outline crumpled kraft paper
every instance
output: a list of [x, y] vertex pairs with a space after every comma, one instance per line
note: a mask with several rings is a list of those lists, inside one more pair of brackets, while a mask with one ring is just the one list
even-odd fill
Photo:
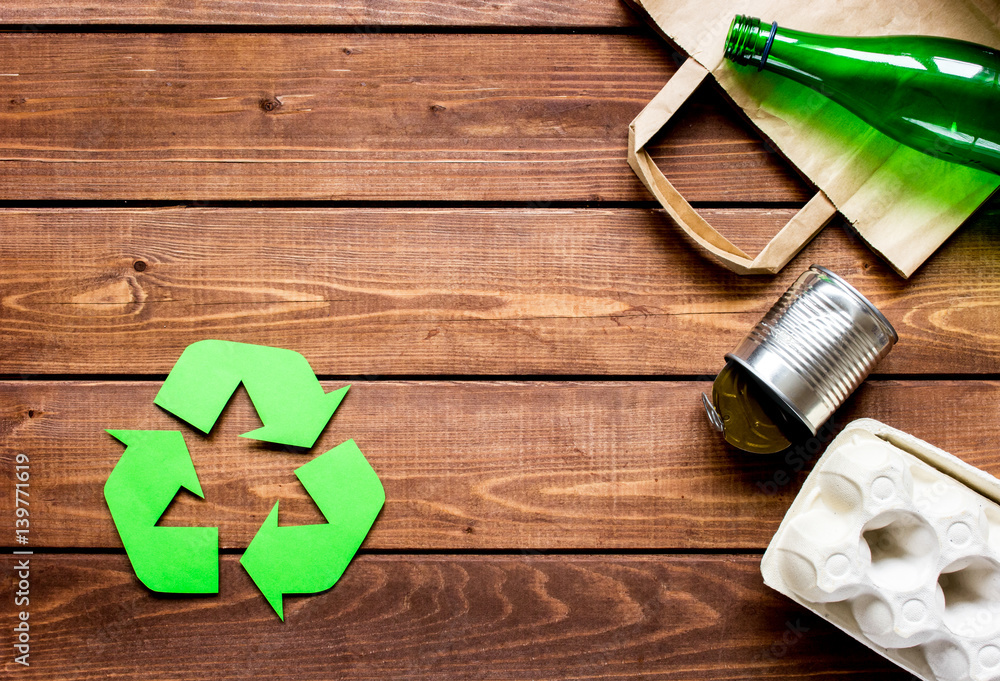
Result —
[[[662, 33], [690, 56], [661, 92], [630, 125], [629, 162], [646, 185], [685, 231], [727, 268], [742, 273], [777, 272], [840, 210], [860, 236], [900, 274], [908, 278], [1000, 185], [1000, 176], [937, 159], [891, 140], [821, 94], [774, 74], [738, 67], [723, 59], [725, 37], [734, 14], [747, 14], [788, 28], [832, 35], [938, 35], [971, 41], [1000, 49], [1000, 3], [988, 0], [912, 0], [903, 6], [887, 0], [831, 0], [823, 3], [786, 0], [630, 0]], [[654, 165], [643, 147], [710, 72], [751, 121], [820, 191], [756, 258], [750, 258], [702, 219]]]

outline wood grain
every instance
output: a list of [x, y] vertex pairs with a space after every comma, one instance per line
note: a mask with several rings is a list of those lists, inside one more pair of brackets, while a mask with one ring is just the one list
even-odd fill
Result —
[[[821, 447], [818, 441], [786, 457], [751, 457], [729, 449], [708, 425], [699, 400], [708, 382], [545, 382], [357, 381], [312, 452], [322, 452], [353, 437], [383, 481], [388, 500], [366, 543], [370, 549], [512, 550], [523, 549], [762, 549], [767, 545]], [[0, 449], [4, 484], [14, 485], [12, 457], [22, 451], [31, 457], [31, 535], [33, 547], [121, 547], [102, 496], [103, 485], [124, 448], [103, 429], [166, 429], [183, 431], [205, 493], [205, 501], [184, 493], [166, 513], [165, 524], [219, 526], [222, 547], [245, 548], [279, 497], [282, 524], [325, 522], [292, 472], [312, 457], [237, 437], [260, 425], [242, 388], [208, 438], [152, 405], [159, 382], [0, 382]], [[991, 434], [1000, 405], [1000, 383], [981, 381], [869, 381], [834, 420], [841, 426], [856, 417], [873, 417], [931, 442], [994, 474], [1000, 474], [1000, 453]], [[13, 528], [13, 497], [0, 497], [0, 521]], [[344, 384], [326, 382], [327, 391]]]
[[[761, 583], [759, 558], [822, 446], [817, 440], [785, 458], [743, 456], [727, 448], [706, 423], [699, 399], [727, 353], [807, 265], [817, 261], [846, 277], [888, 314], [902, 341], [835, 418], [838, 428], [857, 417], [878, 417], [1000, 476], [994, 427], [1000, 394], [1000, 375], [999, 210], [987, 208], [907, 283], [840, 226], [826, 231], [776, 278], [738, 278], [707, 262], [660, 211], [602, 205], [610, 201], [654, 203], [625, 163], [626, 126], [673, 74], [681, 58], [617, 0], [532, 1], [270, 0], [70, 0], [57, 4], [27, 0], [0, 6], [0, 197], [29, 208], [0, 208], [0, 485], [11, 490], [17, 453], [30, 457], [31, 585], [32, 667], [12, 662], [14, 563], [9, 537], [0, 558], [5, 674], [17, 678], [576, 679], [906, 679], [910, 676]], [[283, 525], [325, 521], [292, 472], [314, 455], [237, 438], [260, 424], [242, 388], [206, 438], [151, 404], [161, 380], [185, 345], [208, 336], [293, 348], [304, 353], [330, 389], [354, 384], [313, 453], [355, 438], [382, 479], [388, 500], [361, 552], [334, 589], [316, 596], [286, 598], [287, 623], [280, 623], [237, 561], [277, 499]], [[751, 253], [757, 251], [813, 192], [714, 89], [705, 86], [651, 145], [656, 163], [709, 220]], [[161, 524], [220, 527], [222, 590], [215, 597], [166, 597], [145, 591], [133, 574], [103, 499], [103, 485], [124, 448], [104, 428], [182, 430], [206, 495], [180, 494]], [[157, 209], [44, 208], [51, 201], [169, 201], [194, 205]], [[0, 493], [0, 526], [14, 528], [13, 497]], [[146, 26], [150, 33], [92, 31], [94, 23]], [[45, 32], [45, 25], [77, 25], [81, 32]], [[519, 380], [452, 380], [479, 375]]]
[[[684, 680], [815, 679], [822, 681], [881, 678], [901, 681], [911, 677], [819, 618], [762, 585], [756, 557], [446, 556], [359, 556], [334, 588], [321, 595], [285, 598], [286, 623], [280, 623], [238, 563], [238, 556], [222, 557], [219, 596], [161, 598], [140, 587], [125, 556], [36, 555], [32, 559], [31, 623], [34, 634], [30, 668], [17, 668], [6, 654], [3, 668], [22, 679], [189, 678], [408, 679], [617, 679], [626, 677]], [[4, 569], [0, 583], [9, 594], [13, 570]], [[14, 563], [7, 554], [0, 563]]]
[[[625, 161], [628, 124], [676, 70], [669, 51], [654, 37], [626, 35], [332, 34], [6, 34], [0, 34], [4, 76], [0, 76], [0, 199], [355, 200], [550, 201], [651, 200]], [[705, 89], [654, 150], [661, 167], [693, 201], [800, 201], [811, 193], [710, 88]]]
[[333, 2], [329, 0], [253, 0], [218, 0], [195, 3], [177, 0], [69, 0], [56, 4], [39, 0], [22, 0], [0, 6], [0, 23], [11, 25], [23, 24], [30, 28], [40, 24], [164, 24], [233, 25], [313, 25], [357, 26], [359, 30], [376, 30], [383, 26], [595, 27], [634, 27], [640, 23], [623, 3], [616, 0], [548, 0], [542, 3], [531, 0], [507, 0], [503, 2], [428, 0], [348, 0]]
[[[0, 373], [166, 374], [186, 344], [211, 337], [293, 348], [305, 354], [319, 374], [423, 375], [428, 374], [716, 374], [722, 360], [807, 266], [816, 261], [843, 275], [882, 309], [900, 333], [901, 340], [877, 370], [882, 373], [1000, 373], [1000, 262], [996, 259], [998, 214], [989, 211], [958, 234], [908, 282], [898, 278], [867, 249], [839, 227], [831, 226], [777, 277], [739, 278], [706, 260], [661, 212], [635, 209], [243, 209], [179, 208], [150, 210], [0, 210], [0, 232], [12, 235], [0, 243]], [[708, 219], [757, 249], [795, 212], [791, 209], [705, 209]]]

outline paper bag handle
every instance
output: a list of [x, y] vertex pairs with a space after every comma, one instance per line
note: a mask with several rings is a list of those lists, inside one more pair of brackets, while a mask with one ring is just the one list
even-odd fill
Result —
[[739, 274], [776, 273], [786, 265], [829, 221], [836, 213], [836, 208], [821, 189], [798, 211], [757, 256], [753, 259], [723, 236], [702, 217], [665, 177], [644, 148], [651, 138], [664, 126], [709, 74], [708, 70], [694, 59], [688, 58], [663, 88], [631, 123], [629, 129], [628, 161], [633, 170], [668, 213], [694, 241], [710, 253], [724, 266]]

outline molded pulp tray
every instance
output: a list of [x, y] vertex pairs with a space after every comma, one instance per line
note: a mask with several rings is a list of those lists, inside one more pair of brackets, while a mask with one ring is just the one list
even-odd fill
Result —
[[882, 655], [926, 681], [1000, 681], [1000, 480], [910, 435], [869, 418], [854, 421], [829, 445], [793, 502], [761, 561], [764, 583], [820, 615]]

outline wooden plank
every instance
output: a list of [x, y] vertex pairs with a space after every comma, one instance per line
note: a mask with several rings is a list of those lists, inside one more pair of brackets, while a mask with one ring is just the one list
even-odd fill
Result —
[[[36, 555], [31, 558], [31, 667], [14, 664], [8, 647], [3, 669], [24, 679], [193, 678], [260, 679], [443, 679], [466, 678], [517, 679], [756, 679], [837, 681], [875, 677], [901, 681], [912, 677], [819, 618], [761, 584], [756, 556], [664, 556], [642, 557], [562, 556], [359, 556], [332, 590], [320, 595], [285, 598], [286, 623], [278, 620], [233, 556], [222, 557], [219, 596], [156, 598], [138, 584], [124, 555]], [[3, 569], [4, 594], [12, 593], [14, 570]], [[15, 562], [7, 554], [0, 559], [5, 568]]]
[[[307, 356], [317, 372], [325, 375], [526, 374], [715, 374], [728, 353], [809, 264], [816, 261], [842, 274], [883, 310], [902, 338], [877, 371], [884, 373], [1000, 373], [1000, 263], [995, 256], [996, 214], [987, 212], [978, 223], [966, 227], [909, 281], [902, 281], [863, 246], [838, 227], [830, 227], [776, 278], [740, 278], [706, 260], [662, 213], [636, 209], [187, 209], [145, 210], [3, 210], [0, 219], [0, 273], [0, 373], [166, 374], [185, 345], [210, 337], [294, 348]], [[794, 210], [705, 209], [708, 219], [757, 249], [793, 214]]]
[[57, 5], [39, 0], [23, 0], [0, 7], [0, 23], [35, 28], [37, 24], [144, 24], [357, 26], [359, 30], [375, 31], [384, 26], [586, 27], [634, 27], [642, 23], [623, 3], [613, 0], [550, 0], [543, 3], [527, 0], [457, 2], [440, 0], [382, 0], [378, 2], [367, 0], [296, 0], [292, 2], [281, 0], [216, 0], [210, 3], [194, 3], [178, 0], [66, 0]]
[[[255, 33], [251, 34], [0, 34], [4, 63], [0, 89], [0, 199], [355, 200], [572, 201], [651, 200], [625, 161], [627, 125], [676, 70], [669, 51], [657, 38], [629, 35], [350, 34]], [[694, 201], [803, 201], [810, 193], [720, 98], [707, 87], [656, 152], [669, 176]]]
[[[374, 549], [510, 550], [515, 549], [763, 549], [771, 538], [821, 446], [817, 441], [786, 457], [748, 457], [728, 448], [708, 425], [699, 400], [708, 382], [356, 382], [313, 452], [322, 452], [353, 437], [382, 479], [388, 500], [365, 545]], [[222, 547], [245, 548], [279, 497], [283, 524], [324, 522], [292, 472], [311, 457], [237, 437], [260, 425], [242, 388], [207, 439], [152, 404], [159, 382], [17, 382], [0, 382], [0, 452], [7, 463], [20, 451], [30, 457], [32, 547], [121, 547], [101, 490], [124, 448], [102, 429], [181, 429], [205, 490], [205, 501], [185, 493], [166, 511], [165, 524], [219, 527]], [[1000, 473], [1000, 453], [991, 434], [1000, 405], [1000, 383], [979, 381], [874, 381], [866, 384], [835, 422], [842, 426], [855, 417], [874, 417], [945, 449], [995, 475]], [[14, 528], [13, 495], [0, 497], [0, 521]], [[13, 465], [3, 465], [2, 480], [13, 490]], [[343, 384], [327, 382], [327, 391]]]

